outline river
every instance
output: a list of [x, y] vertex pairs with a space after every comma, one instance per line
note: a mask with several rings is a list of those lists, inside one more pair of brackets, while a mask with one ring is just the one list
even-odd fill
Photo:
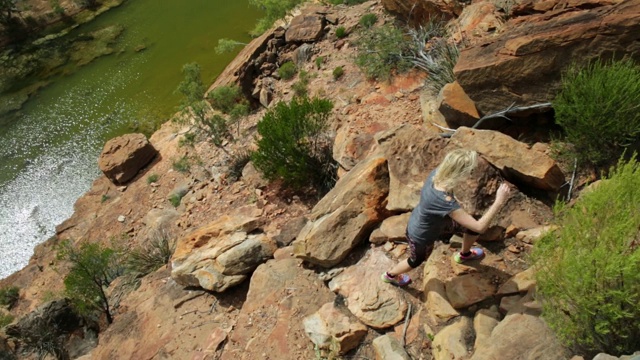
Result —
[[139, 119], [166, 120], [175, 112], [180, 99], [175, 90], [182, 78], [181, 69], [184, 64], [195, 61], [201, 65], [203, 82], [209, 85], [237, 53], [219, 55], [214, 52], [219, 38], [231, 38], [245, 43], [251, 41], [248, 35], [260, 13], [248, 5], [248, 0], [129, 0], [117, 8], [113, 9], [75, 30], [70, 36], [118, 24], [125, 28], [116, 45], [117, 51], [57, 78], [28, 101], [18, 113], [9, 118], [0, 118], [0, 274], [2, 279], [27, 264], [35, 246], [55, 234], [55, 226], [71, 216], [76, 199], [89, 189], [92, 182], [100, 174], [96, 161], [106, 140], [130, 131], [129, 123]]

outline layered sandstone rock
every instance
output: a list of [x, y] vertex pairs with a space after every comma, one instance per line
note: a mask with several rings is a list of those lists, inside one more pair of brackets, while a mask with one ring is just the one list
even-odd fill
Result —
[[534, 15], [516, 17], [507, 23], [509, 30], [478, 44], [462, 50], [454, 71], [457, 80], [483, 115], [505, 109], [513, 103], [517, 105], [528, 105], [547, 102], [553, 99], [559, 90], [562, 72], [573, 62], [583, 63], [593, 59], [609, 59], [615, 53], [618, 57], [627, 54], [640, 59], [640, 24], [637, 20], [640, 16], [640, 0], [620, 1], [598, 1], [583, 0], [555, 2], [529, 2], [549, 5], [548, 8], [531, 5], [529, 10], [521, 9], [519, 14], [530, 13]]

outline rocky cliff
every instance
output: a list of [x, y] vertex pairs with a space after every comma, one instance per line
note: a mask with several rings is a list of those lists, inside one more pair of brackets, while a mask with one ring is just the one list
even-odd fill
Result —
[[[535, 282], [524, 258], [551, 220], [553, 198], [562, 193], [571, 169], [549, 157], [548, 139], [552, 118], [548, 108], [535, 112], [515, 113], [510, 123], [492, 123], [481, 129], [471, 127], [478, 118], [517, 102], [519, 106], [548, 101], [566, 63], [583, 60], [585, 45], [591, 57], [623, 52], [636, 56], [635, 44], [639, 44], [637, 1], [518, 2], [507, 8], [483, 0], [462, 6], [446, 2], [408, 1], [371, 1], [351, 7], [309, 6], [300, 11], [287, 28], [275, 28], [250, 44], [217, 80], [213, 87], [236, 82], [260, 107], [241, 122], [239, 135], [222, 150], [203, 140], [191, 147], [178, 145], [187, 130], [168, 122], [149, 139], [157, 155], [124, 185], [116, 185], [103, 175], [75, 205], [75, 214], [57, 228], [57, 237], [37, 247], [29, 265], [0, 283], [20, 287], [20, 300], [10, 311], [18, 318], [37, 311], [52, 297], [60, 294], [66, 266], [56, 260], [53, 248], [60, 238], [104, 243], [116, 237], [132, 248], [148, 242], [159, 230], [169, 234], [178, 244], [170, 264], [144, 277], [135, 291], [119, 293], [115, 286], [110, 288], [114, 309], [114, 323], [102, 324], [95, 348], [78, 345], [92, 343], [87, 331], [72, 332], [66, 340], [75, 355], [87, 359], [301, 359], [337, 357], [391, 359], [567, 359], [574, 355], [562, 347], [540, 316], [540, 306], [533, 297]], [[291, 99], [294, 80], [278, 80], [276, 67], [289, 59], [311, 74], [308, 92], [333, 100], [332, 126], [334, 157], [340, 165], [340, 178], [333, 189], [321, 199], [289, 191], [276, 182], [266, 182], [249, 162], [238, 181], [229, 176], [233, 154], [254, 146], [255, 125], [270, 104]], [[457, 196], [470, 213], [480, 215], [490, 204], [502, 178], [517, 190], [479, 242], [488, 255], [483, 260], [461, 266], [451, 259], [461, 240], [455, 236], [441, 239], [427, 263], [411, 272], [414, 282], [404, 290], [379, 281], [380, 273], [408, 253], [402, 234], [425, 177], [449, 150], [465, 147], [482, 155], [478, 171]], [[378, 25], [394, 19], [383, 6], [402, 19], [447, 15], [463, 50], [455, 70], [458, 81], [438, 95], [424, 90], [425, 75], [417, 71], [395, 76], [390, 82], [368, 81], [353, 63], [360, 16], [370, 12], [378, 15]], [[20, 351], [20, 343], [10, 336], [0, 335], [0, 346]], [[189, 171], [179, 172], [171, 166], [180, 158], [191, 162]], [[168, 199], [177, 192], [183, 195], [180, 205], [174, 208]], [[579, 189], [591, 178], [581, 173], [573, 185]], [[334, 32], [341, 25], [349, 36], [339, 40]], [[345, 74], [335, 80], [331, 72], [340, 65]]]

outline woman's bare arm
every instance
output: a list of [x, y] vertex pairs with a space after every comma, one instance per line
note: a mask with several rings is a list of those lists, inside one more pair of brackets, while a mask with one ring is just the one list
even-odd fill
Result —
[[494, 202], [488, 210], [483, 215], [478, 221], [462, 209], [457, 209], [450, 213], [451, 218], [459, 224], [472, 231], [479, 233], [484, 233], [487, 229], [492, 220], [500, 209], [507, 201], [510, 193], [510, 188], [506, 183], [500, 184], [500, 186], [496, 194], [496, 198]]

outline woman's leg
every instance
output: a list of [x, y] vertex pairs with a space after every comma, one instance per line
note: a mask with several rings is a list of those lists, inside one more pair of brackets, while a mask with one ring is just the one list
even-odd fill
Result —
[[479, 234], [475, 233], [464, 232], [463, 235], [463, 239], [461, 251], [463, 254], [467, 254], [471, 251], [472, 245], [476, 242], [479, 237]]

